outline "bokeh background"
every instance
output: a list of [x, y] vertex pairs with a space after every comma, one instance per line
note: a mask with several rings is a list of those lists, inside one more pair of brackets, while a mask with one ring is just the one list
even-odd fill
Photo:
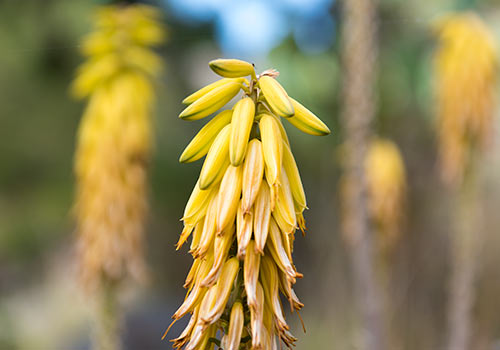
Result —
[[[311, 137], [286, 125], [308, 198], [308, 235], [297, 239], [294, 255], [297, 267], [306, 276], [294, 287], [306, 306], [302, 314], [308, 330], [304, 335], [296, 315], [287, 316], [299, 341], [296, 349], [356, 349], [356, 341], [350, 335], [358, 320], [353, 312], [352, 281], [346, 250], [339, 228], [339, 188], [342, 128], [339, 124], [341, 75], [339, 25], [339, 4], [331, 0], [169, 0], [149, 2], [163, 9], [169, 40], [160, 50], [166, 67], [158, 91], [158, 102], [155, 115], [155, 153], [150, 174], [150, 209], [147, 231], [147, 258], [150, 268], [150, 282], [143, 287], [132, 286], [123, 293], [126, 306], [125, 348], [130, 349], [168, 349], [170, 344], [159, 339], [184, 296], [183, 281], [192, 261], [185, 248], [175, 253], [174, 245], [183, 226], [179, 220], [202, 163], [180, 164], [177, 157], [203, 122], [184, 122], [177, 117], [183, 107], [180, 102], [189, 93], [218, 78], [207, 66], [209, 59], [231, 57], [254, 61], [258, 72], [272, 67], [281, 71], [280, 81], [287, 91], [325, 121], [333, 132], [329, 137]], [[76, 282], [74, 221], [71, 212], [74, 190], [72, 167], [76, 129], [85, 104], [72, 99], [67, 90], [82, 59], [78, 51], [80, 38], [90, 31], [92, 10], [105, 2], [85, 0], [0, 0], [0, 349], [88, 349], [90, 341], [89, 304]], [[500, 2], [493, 0], [381, 0], [379, 6], [379, 75], [377, 87], [378, 106], [375, 129], [378, 134], [394, 140], [402, 152], [408, 176], [407, 220], [389, 265], [387, 299], [390, 305], [389, 326], [398, 349], [442, 349], [445, 337], [447, 290], [449, 275], [449, 237], [454, 220], [453, 198], [440, 181], [437, 165], [431, 57], [435, 44], [431, 28], [434, 20], [450, 12], [468, 7], [480, 13], [500, 41]], [[478, 299], [474, 308], [473, 349], [500, 350], [500, 215], [500, 144], [493, 141], [481, 167], [482, 244], [477, 281]], [[183, 322], [170, 333], [177, 335]]]

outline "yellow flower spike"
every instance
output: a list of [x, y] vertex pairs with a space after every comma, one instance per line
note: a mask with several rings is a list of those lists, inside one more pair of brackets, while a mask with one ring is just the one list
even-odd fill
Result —
[[271, 194], [269, 188], [269, 186], [266, 181], [263, 181], [260, 187], [260, 189], [255, 201], [254, 206], [254, 223], [253, 227], [256, 244], [256, 249], [260, 254], [264, 254], [264, 247], [266, 243], [268, 235], [271, 215]]
[[206, 313], [199, 315], [203, 322], [210, 324], [212, 324], [218, 320], [222, 315], [224, 311], [226, 305], [229, 299], [233, 286], [234, 282], [239, 270], [239, 263], [238, 259], [233, 257], [226, 262], [223, 267], [221, 272], [220, 277], [216, 285], [215, 284], [217, 298], [215, 303], [211, 309]]
[[268, 114], [263, 114], [259, 123], [261, 133], [263, 154], [266, 166], [266, 178], [270, 186], [273, 186], [278, 183], [279, 174], [282, 166], [283, 141], [282, 140], [280, 131], [276, 119], [272, 116]]
[[[74, 209], [78, 239], [78, 263], [83, 285], [89, 293], [99, 292], [104, 287], [111, 290], [110, 299], [115, 300], [115, 290], [106, 286], [119, 285], [123, 280], [132, 279], [140, 281], [147, 279], [147, 273], [142, 251], [144, 222], [147, 210], [147, 175], [153, 139], [152, 113], [155, 101], [155, 85], [162, 63], [157, 60], [151, 70], [147, 65], [157, 58], [151, 47], [162, 41], [151, 42], [133, 39], [136, 28], [155, 26], [159, 32], [165, 31], [160, 22], [150, 14], [159, 12], [152, 8], [150, 13], [133, 13], [137, 5], [119, 6], [99, 7], [93, 22], [93, 32], [81, 41], [82, 52], [86, 60], [77, 70], [77, 74], [71, 85], [71, 93], [78, 98], [87, 98], [87, 104], [78, 129], [74, 166], [76, 185]], [[106, 28], [101, 26], [101, 16], [122, 20], [111, 20]], [[123, 52], [141, 52], [133, 57], [124, 57]], [[127, 23], [132, 21], [140, 21], [133, 29]]]
[[279, 296], [279, 276], [274, 262], [270, 257], [264, 256], [261, 262], [261, 276], [262, 284], [267, 292], [265, 295], [267, 301], [269, 305], [273, 311], [278, 327], [281, 331], [290, 329], [284, 317]]
[[181, 155], [179, 161], [182, 163], [186, 163], [193, 162], [201, 158], [207, 154], [212, 144], [219, 133], [224, 127], [231, 123], [232, 114], [232, 110], [227, 110], [219, 113], [198, 132], [185, 149]]
[[290, 147], [284, 143], [283, 148], [283, 167], [287, 175], [292, 193], [293, 198], [297, 211], [301, 213], [305, 209], [307, 209], [306, 198], [299, 171], [292, 153]]
[[263, 323], [264, 315], [264, 308], [265, 304], [264, 293], [261, 283], [257, 281], [256, 292], [256, 298], [255, 307], [250, 308], [251, 322], [250, 320], [251, 327], [252, 345], [252, 349], [263, 349], [264, 343], [265, 328]]
[[231, 130], [231, 125], [227, 125], [220, 131], [209, 150], [201, 170], [199, 182], [200, 189], [206, 189], [215, 182], [219, 175], [225, 171], [224, 164], [228, 163], [229, 138]]
[[404, 163], [400, 152], [396, 145], [392, 141], [381, 139], [376, 139], [370, 145], [365, 162], [365, 170], [368, 187], [370, 212], [379, 232], [381, 247], [385, 253], [395, 244], [400, 234], [404, 214], [404, 210], [406, 187], [406, 177]]
[[218, 196], [214, 196], [209, 205], [204, 221], [203, 225], [203, 229], [198, 247], [192, 253], [194, 257], [204, 257], [206, 253], [212, 245], [216, 235], [216, 222], [217, 208]]
[[209, 62], [210, 68], [217, 74], [224, 77], [229, 78], [234, 78], [248, 76], [250, 75], [255, 76], [254, 66], [250, 63], [241, 60], [235, 59], [217, 59]]
[[264, 75], [259, 78], [259, 85], [266, 100], [269, 105], [273, 111], [278, 115], [282, 117], [289, 117], [293, 116], [295, 112], [294, 107], [291, 102], [286, 92], [280, 84], [272, 77]]
[[216, 235], [214, 243], [214, 263], [212, 268], [209, 273], [206, 277], [202, 282], [202, 286], [208, 287], [212, 285], [216, 282], [219, 277], [223, 265], [227, 258], [229, 251], [230, 247], [234, 240], [234, 222], [231, 226], [225, 229], [222, 235]]
[[308, 134], [316, 136], [322, 136], [330, 134], [331, 132], [327, 126], [316, 116], [310, 111], [298, 102], [292, 98], [290, 98], [295, 110], [295, 114], [290, 118], [287, 119], [290, 123], [298, 129]]
[[273, 218], [271, 218], [269, 230], [269, 236], [271, 244], [267, 245], [272, 256], [276, 263], [282, 271], [286, 273], [288, 279], [294, 284], [297, 276], [296, 272], [292, 264], [289, 259], [285, 249], [282, 242], [280, 229], [276, 223]]
[[[227, 78], [250, 74], [252, 81], [223, 79], [200, 90], [185, 99], [195, 118], [217, 111], [216, 106], [224, 94], [216, 89], [236, 83], [246, 96], [239, 100], [233, 108], [230, 124], [225, 120], [215, 127], [212, 121], [197, 134], [180, 159], [192, 162], [206, 154], [198, 185], [200, 193], [194, 193], [186, 210], [185, 228], [180, 239], [181, 244], [193, 233], [190, 251], [198, 263], [193, 263], [185, 284], [189, 292], [175, 317], [200, 308], [195, 323], [174, 346], [186, 349], [213, 349], [216, 343], [224, 349], [244, 349], [279, 350], [283, 345], [293, 347], [296, 339], [288, 330], [280, 301], [280, 292], [288, 299], [292, 311], [304, 307], [291, 287], [302, 275], [295, 270], [292, 255], [296, 228], [306, 229], [302, 212], [307, 208], [304, 191], [296, 163], [291, 152], [287, 134], [279, 115], [293, 118], [294, 108], [286, 93], [275, 79], [278, 71], [266, 70], [258, 80], [251, 64], [235, 60], [215, 60], [210, 67]], [[227, 264], [234, 264], [234, 274], [228, 277], [224, 271]], [[211, 190], [208, 200], [201, 198], [201, 190]], [[314, 126], [315, 119], [308, 114], [303, 118]], [[250, 313], [250, 322], [245, 327], [245, 317]], [[242, 264], [242, 274], [238, 273], [240, 260]], [[261, 258], [266, 262], [261, 267]], [[207, 287], [211, 292], [207, 296]]]
[[243, 269], [245, 289], [247, 297], [247, 303], [251, 310], [257, 308], [257, 285], [259, 276], [261, 255], [257, 253], [254, 240], [249, 242], [245, 256]]
[[229, 83], [235, 83], [242, 84], [247, 80], [243, 78], [229, 79], [231, 78], [225, 78], [217, 81], [206, 86], [202, 88], [185, 98], [182, 102], [184, 104], [189, 105], [208, 93], [209, 92], [213, 90]]
[[243, 161], [246, 153], [248, 142], [254, 119], [255, 111], [255, 104], [251, 97], [245, 97], [236, 103], [231, 121], [232, 127], [230, 139], [229, 153], [230, 161], [233, 166], [239, 166]]
[[224, 349], [229, 350], [239, 350], [240, 342], [242, 335], [243, 328], [244, 324], [244, 313], [242, 304], [239, 302], [235, 302], [231, 309], [229, 325], [229, 331], [224, 343]]
[[215, 112], [227, 104], [230, 100], [236, 96], [241, 89], [242, 84], [232, 81], [219, 86], [208, 92], [184, 109], [178, 117], [185, 120], [199, 120]]
[[476, 158], [477, 152], [483, 152], [488, 144], [492, 134], [496, 105], [496, 100], [498, 77], [498, 48], [492, 31], [480, 17], [472, 12], [451, 14], [440, 20], [435, 27], [438, 39], [438, 46], [434, 56], [435, 81], [437, 106], [436, 111], [438, 119], [437, 127], [438, 131], [440, 165], [443, 178], [449, 185], [456, 186], [462, 183], [464, 174], [468, 172], [472, 160]]
[[243, 172], [243, 166], [235, 167], [230, 165], [227, 169], [220, 185], [218, 197], [217, 214], [216, 227], [217, 225], [217, 234], [221, 233], [223, 229], [231, 223], [234, 223], [239, 202], [241, 196], [241, 192]]
[[250, 209], [248, 212], [244, 213], [241, 205], [238, 207], [236, 223], [236, 231], [238, 247], [237, 256], [239, 259], [243, 259], [246, 253], [246, 250], [252, 236], [253, 228], [253, 209]]
[[261, 141], [254, 139], [249, 142], [246, 158], [243, 169], [242, 196], [241, 200], [243, 212], [245, 213], [249, 212], [256, 198], [263, 180], [264, 168], [264, 161]]

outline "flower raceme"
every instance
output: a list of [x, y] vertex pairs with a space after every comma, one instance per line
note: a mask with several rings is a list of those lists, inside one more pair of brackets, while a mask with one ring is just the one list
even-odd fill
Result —
[[498, 68], [498, 58], [495, 40], [490, 30], [478, 16], [470, 11], [447, 16], [436, 25], [439, 46], [435, 54], [436, 90], [438, 122], [438, 132], [442, 173], [446, 181], [451, 184], [460, 184], [469, 167], [475, 151], [481, 151], [487, 143], [492, 131]]
[[89, 58], [80, 68], [72, 87], [73, 94], [79, 98], [88, 98], [89, 102], [79, 126], [75, 164], [77, 187], [75, 209], [79, 242], [80, 263], [84, 281], [87, 286], [97, 287], [104, 279], [116, 282], [131, 275], [137, 279], [143, 278], [144, 266], [141, 247], [143, 224], [146, 207], [146, 171], [151, 145], [151, 112], [154, 96], [152, 84], [161, 66], [160, 58], [149, 48], [163, 41], [163, 29], [157, 21], [158, 14], [154, 8], [142, 5], [100, 7], [95, 16], [95, 30], [82, 43], [83, 54]]
[[[180, 119], [197, 120], [216, 112], [242, 91], [244, 96], [229, 110], [220, 111], [202, 128], [185, 149], [180, 158], [180, 162], [192, 162], [205, 156], [199, 179], [194, 188], [186, 206], [183, 217], [184, 227], [177, 245], [177, 250], [191, 237], [190, 252], [195, 258], [184, 285], [188, 292], [185, 300], [173, 316], [175, 321], [190, 313], [191, 319], [182, 334], [174, 340], [174, 348], [203, 349], [215, 342], [226, 350], [249, 349], [278, 349], [281, 342], [290, 347], [297, 340], [289, 331], [280, 300], [280, 292], [289, 300], [292, 311], [299, 310], [303, 306], [291, 287], [301, 275], [297, 271], [291, 259], [296, 228], [305, 229], [303, 211], [307, 208], [305, 194], [300, 177], [281, 118], [282, 117], [301, 130], [312, 135], [326, 135], [331, 132], [326, 125], [310, 111], [288, 96], [276, 79], [278, 73], [270, 69], [257, 76], [251, 63], [232, 59], [219, 59], [210, 62], [210, 68], [223, 78], [203, 88], [184, 99], [183, 103], [189, 105], [180, 113]], [[215, 339], [217, 333], [221, 338]]]
[[400, 236], [404, 217], [406, 193], [406, 172], [402, 156], [396, 144], [388, 139], [376, 138], [371, 143], [369, 147], [365, 162], [365, 170], [368, 187], [369, 209], [376, 228], [379, 235], [378, 240], [381, 250], [385, 253], [390, 253], [395, 244]]

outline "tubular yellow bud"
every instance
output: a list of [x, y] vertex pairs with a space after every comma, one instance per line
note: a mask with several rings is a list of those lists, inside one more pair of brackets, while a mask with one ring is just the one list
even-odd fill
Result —
[[233, 166], [238, 166], [243, 162], [247, 147], [249, 137], [253, 124], [255, 112], [255, 104], [251, 97], [246, 97], [236, 103], [231, 121], [232, 127], [230, 140], [229, 153], [230, 161]]
[[[193, 330], [196, 324], [198, 319], [198, 315], [199, 307], [196, 307], [186, 327], [179, 337], [172, 340], [174, 344], [173, 345], [174, 348], [180, 348], [184, 346], [187, 342], [191, 333]], [[166, 334], [166, 332], [164, 336], [165, 338]]]
[[235, 302], [231, 310], [229, 325], [229, 329], [227, 337], [225, 341], [225, 345], [224, 349], [231, 350], [239, 350], [240, 340], [241, 340], [242, 332], [244, 324], [244, 313], [242, 304], [239, 302]]
[[291, 284], [286, 275], [282, 271], [278, 271], [280, 285], [280, 289], [287, 299], [289, 300], [291, 308], [291, 311], [295, 310], [299, 310], [304, 306], [300, 301], [292, 288]]
[[194, 280], [195, 276], [196, 276], [199, 269], [201, 263], [201, 259], [195, 259], [189, 272], [187, 277], [186, 278], [184, 286], [184, 288], [189, 289], [192, 287], [192, 283]]
[[307, 208], [306, 202], [306, 198], [304, 190], [300, 176], [299, 171], [292, 153], [290, 147], [284, 144], [283, 147], [283, 167], [285, 171], [289, 181], [294, 203], [295, 203], [296, 209], [300, 212]]
[[187, 146], [180, 157], [179, 162], [184, 163], [193, 162], [201, 158], [207, 154], [214, 140], [221, 130], [227, 125], [231, 123], [232, 114], [232, 110], [226, 110], [217, 115], [203, 127]]
[[260, 189], [255, 201], [254, 208], [254, 233], [256, 244], [256, 248], [259, 253], [263, 254], [269, 230], [269, 226], [271, 215], [271, 196], [269, 186], [266, 181], [263, 181], [261, 185]]
[[191, 252], [195, 251], [198, 247], [203, 231], [204, 220], [200, 220], [196, 225], [194, 229], [192, 240], [190, 247], [190, 252]]
[[244, 263], [244, 275], [245, 289], [247, 296], [247, 303], [250, 308], [257, 308], [257, 286], [260, 268], [260, 261], [261, 257], [256, 251], [255, 243], [253, 240], [249, 242], [245, 256]]
[[242, 205], [238, 206], [236, 225], [237, 238], [238, 246], [238, 250], [237, 255], [240, 260], [245, 256], [247, 247], [250, 240], [252, 236], [253, 226], [253, 210], [251, 209], [247, 213], [243, 213]]
[[173, 319], [177, 319], [181, 318], [189, 312], [195, 308], [196, 303], [204, 297], [207, 290], [207, 288], [201, 287], [201, 280], [205, 278], [209, 271], [211, 267], [213, 262], [213, 258], [209, 257], [208, 259], [202, 261], [201, 265], [197, 272], [195, 280], [194, 286], [187, 297], [183, 303], [172, 317]]
[[209, 287], [207, 292], [204, 297], [200, 305], [199, 316], [199, 320], [198, 324], [203, 325], [207, 323], [204, 319], [210, 312], [214, 306], [217, 300], [218, 295], [217, 290], [218, 292], [218, 286], [214, 285], [210, 287]]
[[229, 83], [235, 82], [241, 84], [247, 79], [241, 78], [232, 79], [228, 78], [224, 78], [217, 81], [206, 86], [202, 88], [185, 98], [182, 102], [184, 104], [188, 105], [194, 102], [209, 92], [213, 90]]
[[209, 150], [201, 171], [199, 182], [200, 189], [206, 189], [213, 184], [221, 172], [224, 171], [223, 166], [227, 161], [229, 142], [229, 138], [231, 130], [231, 125], [227, 125], [220, 131]]
[[226, 228], [223, 233], [223, 235], [218, 235], [215, 237], [214, 248], [214, 264], [208, 275], [206, 277], [202, 282], [202, 286], [208, 287], [214, 284], [217, 280], [221, 271], [224, 262], [225, 262], [229, 252], [229, 249], [234, 240], [234, 224], [230, 227]]
[[217, 287], [216, 291], [217, 299], [215, 303], [208, 313], [204, 314], [200, 314], [201, 319], [207, 323], [212, 324], [219, 319], [222, 314], [227, 303], [233, 286], [234, 281], [238, 273], [239, 269], [239, 262], [237, 258], [230, 258], [224, 265], [221, 272], [220, 277], [217, 283], [214, 287]]
[[288, 138], [287, 134], [280, 117], [274, 115], [274, 114], [271, 116], [275, 117], [276, 120], [279, 128], [280, 129], [280, 133], [284, 143], [290, 147], [289, 139]]
[[262, 141], [263, 154], [266, 166], [266, 178], [270, 186], [274, 186], [277, 183], [282, 165], [283, 142], [281, 138], [279, 127], [275, 118], [265, 113], [261, 118], [259, 124], [261, 133]]
[[230, 165], [227, 169], [220, 186], [217, 210], [217, 233], [219, 233], [232, 222], [234, 222], [241, 194], [243, 168], [242, 166], [236, 167]]
[[231, 81], [226, 84], [224, 84], [211, 90], [184, 109], [179, 116], [181, 119], [188, 120], [199, 120], [215, 112], [228, 103], [231, 99], [237, 95], [241, 88], [241, 84], [237, 82]]
[[235, 59], [217, 59], [209, 62], [210, 68], [217, 74], [221, 76], [229, 78], [233, 78], [242, 77], [250, 75], [255, 75], [254, 66], [250, 63], [241, 60]]
[[252, 206], [262, 183], [264, 171], [264, 160], [263, 156], [262, 145], [260, 141], [256, 139], [252, 139], [248, 145], [248, 149], [244, 165], [243, 173], [242, 194], [242, 208], [244, 213], [248, 212]]
[[272, 256], [279, 268], [286, 274], [288, 279], [293, 283], [295, 283], [296, 273], [294, 268], [289, 259], [283, 244], [281, 236], [280, 230], [273, 218], [270, 222], [269, 232], [269, 236], [271, 244], [267, 245]]
[[265, 291], [265, 297], [268, 304], [273, 311], [278, 326], [281, 331], [290, 329], [288, 325], [283, 314], [279, 297], [279, 277], [278, 272], [274, 263], [270, 257], [264, 256], [261, 262], [261, 272], [263, 284], [263, 287]]
[[194, 257], [204, 257], [207, 252], [211, 246], [215, 238], [216, 232], [216, 218], [217, 208], [218, 196], [214, 196], [211, 201], [207, 210], [207, 214], [205, 217], [203, 225], [203, 232], [202, 230], [200, 241], [196, 250], [192, 253]]
[[272, 212], [272, 216], [276, 222], [280, 230], [284, 232], [286, 234], [290, 234], [295, 231], [296, 227], [291, 223], [287, 222], [287, 221], [283, 215], [283, 210], [275, 210]]
[[290, 98], [295, 109], [295, 113], [292, 117], [287, 119], [290, 123], [298, 129], [306, 133], [317, 136], [322, 136], [330, 134], [329, 128], [316, 116], [310, 111], [298, 102], [292, 98]]
[[252, 345], [253, 349], [264, 349], [264, 343], [265, 329], [263, 321], [264, 317], [264, 303], [265, 305], [264, 292], [262, 286], [259, 282], [257, 282], [256, 293], [256, 298], [255, 307], [250, 307], [251, 323], [251, 327]]
[[205, 215], [206, 209], [215, 192], [212, 189], [202, 190], [201, 191], [198, 180], [194, 187], [190, 197], [186, 205], [183, 216], [182, 220], [186, 221], [193, 217], [197, 216], [197, 214], [201, 212], [202, 216]]
[[278, 202], [274, 209], [273, 213], [279, 213], [279, 216], [293, 229], [289, 231], [284, 231], [289, 234], [296, 226], [296, 219], [295, 210], [294, 206], [293, 199], [288, 178], [283, 168], [280, 174], [280, 184], [277, 190], [277, 194]]
[[282, 117], [290, 117], [294, 115], [294, 107], [291, 102], [286, 92], [283, 88], [277, 81], [277, 80], [269, 76], [263, 76], [259, 78], [259, 85], [266, 100], [270, 106], [273, 111], [277, 114]]

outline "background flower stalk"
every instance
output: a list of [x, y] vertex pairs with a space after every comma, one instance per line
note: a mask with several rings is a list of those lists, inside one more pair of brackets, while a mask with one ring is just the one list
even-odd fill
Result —
[[151, 117], [154, 100], [154, 83], [161, 69], [161, 59], [151, 50], [151, 46], [160, 44], [164, 39], [164, 31], [159, 22], [159, 15], [153, 7], [141, 5], [99, 7], [95, 15], [95, 30], [82, 41], [82, 52], [88, 59], [79, 69], [72, 86], [72, 93], [79, 98], [88, 98], [88, 103], [80, 124], [75, 157], [75, 171], [77, 186], [74, 211], [77, 219], [78, 251], [81, 275], [85, 288], [99, 300], [95, 347], [101, 349], [119, 349], [119, 320], [116, 290], [122, 282], [130, 278], [144, 281], [146, 272], [143, 254], [143, 225], [147, 207], [146, 198], [146, 178], [152, 143], [152, 132]]

